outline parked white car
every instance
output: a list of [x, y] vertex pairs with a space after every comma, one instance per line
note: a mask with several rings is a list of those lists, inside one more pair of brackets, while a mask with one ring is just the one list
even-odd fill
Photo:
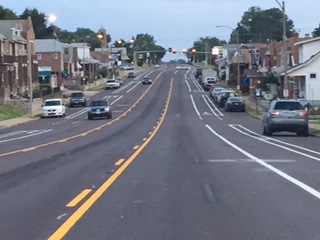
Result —
[[107, 79], [106, 85], [106, 89], [119, 88], [120, 86], [120, 81], [116, 79], [109, 79], [108, 81]]
[[52, 117], [57, 116], [64, 117], [66, 114], [66, 108], [63, 99], [46, 99], [42, 106], [42, 114], [43, 118], [48, 117]]

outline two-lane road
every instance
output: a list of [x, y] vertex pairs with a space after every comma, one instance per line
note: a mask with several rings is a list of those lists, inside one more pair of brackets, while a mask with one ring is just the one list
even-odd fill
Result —
[[[149, 75], [156, 81], [150, 86], [136, 85], [134, 81], [124, 89], [110, 94], [102, 93], [99, 97], [123, 95], [115, 104], [117, 113], [111, 121], [100, 120], [91, 122], [84, 119], [85, 115], [79, 116], [82, 120], [75, 124], [64, 119], [67, 123], [48, 126], [49, 122], [40, 121], [37, 129], [46, 129], [51, 131], [36, 134], [27, 138], [1, 143], [0, 165], [3, 173], [0, 177], [0, 202], [2, 206], [0, 212], [1, 221], [0, 228], [1, 239], [147, 239], [159, 240], [168, 239], [200, 240], [225, 239], [264, 239], [313, 240], [320, 239], [319, 223], [320, 193], [319, 175], [320, 165], [319, 139], [311, 136], [307, 138], [297, 137], [290, 134], [280, 134], [270, 138], [261, 135], [261, 121], [250, 117], [245, 113], [231, 113], [217, 107], [197, 83], [191, 70], [177, 70], [173, 67], [155, 70]], [[7, 130], [6, 134], [25, 129], [34, 129], [36, 125]]]

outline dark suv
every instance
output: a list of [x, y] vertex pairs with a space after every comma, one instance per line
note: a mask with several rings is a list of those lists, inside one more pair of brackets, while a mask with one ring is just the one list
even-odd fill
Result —
[[195, 78], [200, 78], [198, 77], [202, 76], [202, 69], [196, 69], [195, 76]]
[[79, 105], [82, 106], [86, 106], [87, 104], [87, 99], [83, 92], [75, 92], [71, 93], [70, 97], [70, 101], [69, 106], [72, 107]]
[[288, 132], [296, 132], [298, 136], [308, 136], [309, 127], [309, 111], [305, 110], [301, 103], [297, 100], [273, 100], [263, 119], [263, 135], [271, 136], [275, 132], [287, 131]]

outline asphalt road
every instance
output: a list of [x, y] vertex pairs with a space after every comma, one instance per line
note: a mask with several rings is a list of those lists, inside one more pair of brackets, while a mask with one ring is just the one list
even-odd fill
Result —
[[[281, 133], [271, 137], [262, 136], [262, 122], [244, 113], [225, 112], [213, 104], [207, 93], [201, 90], [193, 76], [192, 70], [177, 70], [173, 68], [161, 68], [146, 72], [118, 90], [103, 91], [93, 98], [109, 98], [114, 110], [113, 119], [107, 120], [87, 121], [85, 109], [68, 109], [67, 118], [43, 119], [8, 129], [0, 130], [0, 239], [60, 239], [91, 240], [95, 239], [146, 240], [203, 240], [222, 239], [265, 240], [269, 239], [302, 240], [320, 240], [320, 212], [319, 149], [320, 141], [318, 137], [297, 137], [293, 134]], [[140, 81], [147, 73], [154, 81], [152, 85], [142, 85]]]

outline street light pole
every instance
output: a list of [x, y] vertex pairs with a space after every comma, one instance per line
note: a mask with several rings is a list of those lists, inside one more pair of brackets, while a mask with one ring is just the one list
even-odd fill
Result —
[[84, 38], [83, 43], [83, 60], [82, 64], [83, 62], [83, 68], [82, 66], [83, 70], [83, 76], [82, 80], [83, 90], [84, 93], [85, 89], [85, 57], [86, 43]]
[[286, 100], [289, 96], [288, 85], [288, 79], [287, 75], [288, 69], [288, 59], [287, 46], [286, 27], [285, 8], [285, 3], [283, 0], [281, 5], [278, 0], [275, 1], [279, 4], [283, 14], [283, 42], [282, 47], [283, 47], [282, 51], [282, 55], [284, 71], [284, 83], [283, 96]]
[[226, 28], [231, 29], [231, 30], [236, 32], [236, 37], [238, 53], [237, 60], [237, 89], [240, 90], [240, 58], [239, 60], [240, 54], [240, 47], [239, 36], [239, 32], [237, 30], [227, 26], [221, 25], [223, 26], [215, 26], [218, 28], [222, 27]]

